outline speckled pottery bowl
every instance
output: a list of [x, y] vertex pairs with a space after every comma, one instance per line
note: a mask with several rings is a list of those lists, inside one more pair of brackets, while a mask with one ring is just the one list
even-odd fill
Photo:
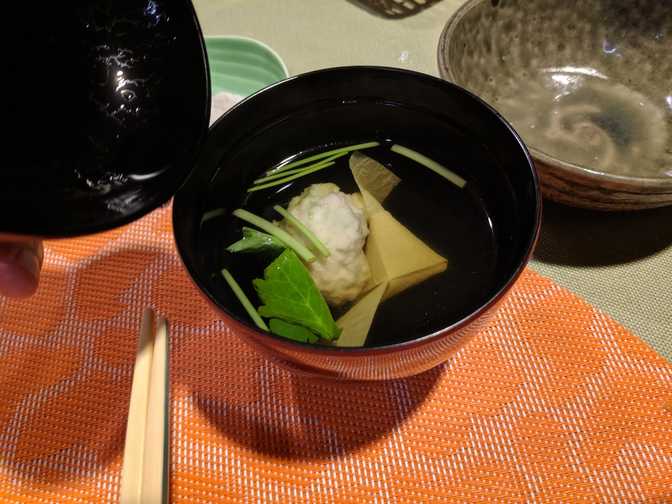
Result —
[[550, 199], [570, 205], [607, 210], [627, 210], [659, 207], [672, 204], [672, 11], [668, 3], [651, 0], [624, 2], [617, 0], [468, 0], [448, 22], [441, 36], [438, 49], [439, 69], [443, 77], [468, 89], [487, 101], [511, 122], [529, 147], [540, 175], [543, 193]]

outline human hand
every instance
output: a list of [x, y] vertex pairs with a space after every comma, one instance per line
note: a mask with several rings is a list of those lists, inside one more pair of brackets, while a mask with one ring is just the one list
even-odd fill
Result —
[[42, 240], [8, 235], [0, 235], [0, 296], [19, 298], [31, 296], [37, 289], [43, 258], [43, 249]]

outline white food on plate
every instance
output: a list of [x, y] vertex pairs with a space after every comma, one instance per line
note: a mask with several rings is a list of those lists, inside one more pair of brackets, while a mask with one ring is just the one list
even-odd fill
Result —
[[243, 97], [241, 96], [226, 92], [219, 92], [221, 93], [214, 94], [211, 99], [211, 105], [210, 126], [222, 115], [230, 109], [234, 105], [241, 101]]

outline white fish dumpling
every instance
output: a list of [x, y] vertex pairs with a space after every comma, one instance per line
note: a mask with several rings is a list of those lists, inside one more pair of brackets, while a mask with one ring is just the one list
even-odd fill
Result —
[[[357, 298], [362, 292], [371, 278], [370, 268], [363, 249], [369, 232], [365, 211], [359, 194], [348, 195], [342, 192], [336, 184], [330, 183], [312, 184], [299, 195], [291, 200], [288, 211], [318, 237], [331, 253], [328, 257], [320, 257], [307, 266], [317, 286], [331, 306], [337, 306]], [[284, 220], [282, 225], [294, 236], [307, 244], [300, 232]]]

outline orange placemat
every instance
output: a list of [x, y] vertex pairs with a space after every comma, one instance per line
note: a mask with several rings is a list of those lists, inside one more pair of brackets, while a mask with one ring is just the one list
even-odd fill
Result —
[[89, 238], [48, 243], [43, 281], [37, 295], [27, 302], [3, 301], [0, 307], [0, 501], [117, 502], [125, 424], [137, 332], [143, 308], [151, 305], [171, 320], [172, 368], [171, 490], [174, 502], [205, 502], [672, 502], [672, 412], [664, 408], [672, 398], [672, 366], [612, 320], [545, 278], [527, 270], [489, 328], [471, 341], [448, 364], [414, 378], [370, 384], [344, 384], [297, 378], [260, 358], [228, 332], [227, 327], [202, 301], [184, 273], [173, 247], [168, 207], [124, 228]]

